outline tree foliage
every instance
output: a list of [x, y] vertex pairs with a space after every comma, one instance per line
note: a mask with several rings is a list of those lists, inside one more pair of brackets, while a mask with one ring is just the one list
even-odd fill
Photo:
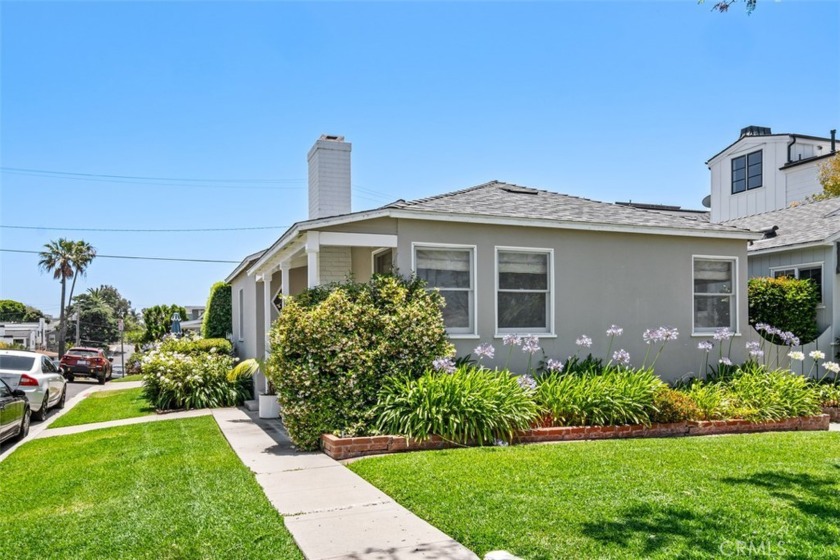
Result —
[[14, 300], [0, 300], [0, 322], [37, 322], [40, 318], [45, 317], [43, 312], [35, 308]]
[[818, 178], [823, 188], [822, 198], [832, 198], [840, 196], [840, 156], [835, 155], [823, 163], [820, 167]]
[[[724, 13], [728, 12], [730, 7], [740, 1], [744, 2], [746, 13], [749, 15], [754, 11], [758, 0], [719, 0], [712, 5], [712, 10], [720, 13]], [[704, 0], [698, 0], [698, 3], [705, 4]]]
[[[792, 332], [804, 344], [813, 341], [817, 336], [816, 309], [819, 299], [819, 290], [814, 282], [806, 279], [757, 277], [750, 279], [748, 284], [749, 318], [750, 324], [765, 323], [783, 331]], [[781, 343], [781, 340], [772, 340], [776, 343]]]
[[182, 306], [174, 305], [158, 305], [148, 308], [142, 310], [145, 329], [142, 339], [143, 342], [154, 342], [163, 338], [163, 336], [171, 331], [171, 318], [175, 312], [178, 312], [183, 320], [187, 317], [186, 309]]
[[225, 338], [228, 334], [232, 332], [232, 302], [231, 285], [221, 281], [213, 284], [210, 291], [202, 324], [201, 331], [202, 336], [206, 338]]

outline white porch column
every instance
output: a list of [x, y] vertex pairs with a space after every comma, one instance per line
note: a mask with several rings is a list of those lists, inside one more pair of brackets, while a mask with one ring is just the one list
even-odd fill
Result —
[[290, 263], [286, 262], [281, 263], [281, 273], [282, 281], [281, 279], [282, 294], [284, 297], [288, 297], [291, 295], [290, 288]]
[[271, 277], [271, 273], [267, 273], [263, 278], [264, 288], [263, 292], [264, 320], [265, 346], [265, 357], [268, 358], [270, 351], [270, 339], [269, 334], [272, 323], [271, 315], [272, 305]]
[[308, 232], [305, 248], [307, 259], [308, 287], [311, 288], [317, 287], [320, 283], [320, 262], [319, 258], [320, 242], [318, 232]]

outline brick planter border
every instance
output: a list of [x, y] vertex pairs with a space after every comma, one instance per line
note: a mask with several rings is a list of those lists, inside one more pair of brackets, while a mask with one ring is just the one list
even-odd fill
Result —
[[[826, 413], [817, 416], [790, 418], [777, 421], [751, 422], [744, 420], [729, 420], [697, 421], [665, 424], [605, 426], [561, 427], [535, 428], [523, 431], [515, 436], [515, 443], [534, 443], [585, 440], [650, 437], [675, 437], [705, 435], [736, 434], [776, 431], [820, 431], [829, 429], [830, 415]], [[342, 438], [329, 434], [321, 434], [321, 449], [333, 459], [340, 460], [378, 454], [463, 447], [434, 436], [425, 441], [409, 440], [400, 436], [379, 436]], [[840, 409], [833, 409], [834, 413], [840, 414]]]
[[840, 407], [823, 407], [823, 413], [829, 416], [831, 422], [840, 422]]

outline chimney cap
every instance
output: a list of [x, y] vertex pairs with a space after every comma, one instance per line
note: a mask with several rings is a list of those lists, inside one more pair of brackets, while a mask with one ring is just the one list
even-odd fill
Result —
[[327, 141], [344, 142], [345, 137], [342, 135], [336, 135], [322, 134], [319, 139], [322, 140]]
[[742, 128], [740, 134], [740, 138], [747, 136], [763, 136], [771, 134], [771, 127], [765, 127], [752, 125]]

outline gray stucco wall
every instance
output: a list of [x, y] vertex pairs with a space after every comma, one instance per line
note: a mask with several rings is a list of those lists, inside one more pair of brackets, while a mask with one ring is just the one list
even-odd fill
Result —
[[[555, 319], [555, 338], [541, 338], [540, 343], [548, 356], [564, 360], [576, 351], [575, 339], [583, 333], [594, 339], [593, 354], [605, 355], [608, 341], [605, 331], [613, 323], [625, 328], [624, 335], [615, 341], [613, 349], [625, 348], [635, 364], [640, 366], [647, 348], [642, 339], [644, 329], [665, 325], [679, 328], [680, 339], [670, 344], [657, 363], [657, 373], [666, 380], [673, 381], [702, 367], [702, 355], [696, 348], [698, 341], [711, 339], [710, 335], [692, 335], [693, 306], [692, 255], [738, 257], [738, 330], [747, 328], [747, 241], [533, 228], [400, 220], [398, 225], [399, 243], [396, 260], [401, 271], [412, 271], [412, 243], [442, 243], [476, 245], [476, 292], [478, 337], [453, 339], [459, 355], [470, 353], [479, 343], [492, 342], [496, 348], [496, 365], [503, 366], [508, 356], [495, 327], [495, 246], [554, 249]], [[527, 358], [520, 350], [514, 350], [510, 365], [512, 370], [522, 372], [526, 369]], [[735, 337], [732, 347], [732, 360], [744, 359], [743, 337]]]

